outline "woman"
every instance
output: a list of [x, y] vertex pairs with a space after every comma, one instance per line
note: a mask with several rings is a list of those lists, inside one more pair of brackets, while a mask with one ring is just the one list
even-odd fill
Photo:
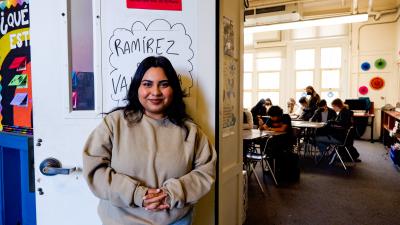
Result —
[[100, 200], [98, 211], [100, 217], [104, 225], [151, 224], [191, 224], [193, 204], [209, 191], [215, 179], [216, 152], [203, 132], [189, 118], [185, 111], [184, 96], [176, 72], [167, 58], [163, 57], [148, 57], [141, 62], [131, 83], [126, 99], [128, 103], [126, 106], [115, 109], [105, 116], [102, 122], [90, 135], [84, 148], [83, 157], [83, 172], [90, 189]]
[[318, 109], [318, 104], [320, 101], [320, 97], [317, 93], [312, 86], [307, 86], [305, 89], [307, 95], [310, 95], [310, 97], [308, 101], [308, 107], [311, 112], [313, 112]]
[[246, 108], [244, 108], [243, 113], [243, 129], [246, 130], [253, 129], [253, 118], [251, 112]]
[[299, 110], [299, 108], [294, 98], [289, 98], [288, 102], [287, 103], [287, 109], [286, 113], [290, 115], [291, 117], [295, 117], [300, 115]]
[[272, 105], [272, 102], [270, 98], [266, 98], [265, 101], [265, 106], [267, 114], [268, 114], [268, 112]]
[[258, 121], [262, 116], [266, 116], [267, 114], [265, 105], [266, 101], [267, 100], [261, 99], [260, 99], [256, 105], [251, 109], [251, 113], [253, 118], [253, 124], [258, 124]]
[[348, 129], [352, 126], [353, 122], [353, 112], [346, 107], [343, 103], [341, 99], [337, 98], [331, 102], [333, 110], [339, 114], [332, 120], [327, 120], [327, 127], [323, 129], [326, 130], [318, 133], [325, 135], [320, 135], [316, 136], [316, 144], [321, 152], [326, 152], [327, 148], [330, 144], [341, 144], [344, 142]]

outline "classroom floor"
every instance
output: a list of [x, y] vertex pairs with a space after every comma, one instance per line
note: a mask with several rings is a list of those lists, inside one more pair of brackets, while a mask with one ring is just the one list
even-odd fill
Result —
[[[337, 166], [329, 166], [326, 161], [317, 167], [311, 160], [301, 159], [301, 177], [299, 182], [283, 187], [276, 187], [273, 183], [272, 178], [268, 175], [264, 177], [264, 186], [267, 193], [264, 197], [253, 175], [249, 178], [248, 197], [248, 205], [246, 225], [276, 225], [281, 224], [288, 225], [292, 224], [301, 225], [345, 225], [349, 224], [376, 225], [389, 225], [400, 224], [400, 169], [394, 166], [381, 143], [370, 143], [366, 141], [356, 141], [355, 146], [361, 154], [360, 158], [362, 162], [355, 165], [347, 175], [342, 168]], [[259, 165], [257, 169], [259, 177], [263, 175]]]

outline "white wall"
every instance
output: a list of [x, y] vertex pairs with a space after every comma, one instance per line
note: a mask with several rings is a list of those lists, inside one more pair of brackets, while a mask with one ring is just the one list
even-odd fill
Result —
[[[396, 14], [383, 16], [379, 21], [374, 21], [371, 17], [368, 22], [357, 24], [353, 24], [351, 28], [351, 60], [350, 69], [352, 78], [349, 87], [350, 94], [349, 97], [369, 97], [374, 103], [376, 116], [375, 121], [374, 138], [379, 138], [380, 126], [380, 116], [381, 112], [380, 108], [386, 104], [395, 105], [399, 98], [400, 93], [399, 84], [399, 71], [397, 62], [398, 58], [398, 53], [400, 41], [398, 41], [400, 26], [399, 22], [394, 21]], [[373, 90], [369, 84], [370, 79], [377, 76], [382, 77], [385, 81], [385, 86], [379, 90]], [[386, 68], [379, 70], [374, 67], [374, 61], [379, 58], [384, 58], [387, 62]], [[372, 65], [370, 70], [365, 72], [361, 70], [360, 65], [367, 60]], [[370, 89], [367, 95], [360, 95], [357, 88], [364, 85]], [[369, 138], [370, 128], [368, 128], [363, 137]]]

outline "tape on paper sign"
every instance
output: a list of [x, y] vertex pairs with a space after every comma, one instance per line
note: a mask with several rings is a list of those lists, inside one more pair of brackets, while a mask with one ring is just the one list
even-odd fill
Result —
[[384, 79], [380, 77], [375, 77], [371, 79], [370, 82], [370, 87], [375, 90], [379, 90], [383, 88], [385, 83]]

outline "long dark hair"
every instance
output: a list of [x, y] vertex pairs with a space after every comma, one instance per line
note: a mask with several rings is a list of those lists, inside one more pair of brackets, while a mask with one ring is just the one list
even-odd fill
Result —
[[119, 110], [123, 110], [125, 119], [126, 119], [134, 124], [138, 122], [142, 119], [144, 113], [144, 109], [139, 100], [138, 94], [138, 90], [140, 86], [145, 73], [152, 67], [157, 67], [162, 68], [164, 72], [173, 91], [173, 98], [171, 104], [167, 108], [165, 112], [166, 117], [174, 124], [186, 130], [186, 138], [189, 130], [184, 122], [191, 119], [186, 112], [186, 107], [183, 99], [186, 95], [181, 88], [179, 79], [177, 74], [170, 61], [166, 57], [160, 56], [151, 56], [144, 59], [139, 65], [131, 82], [127, 95], [125, 99], [128, 102], [126, 106], [116, 108], [110, 111], [109, 113]]

